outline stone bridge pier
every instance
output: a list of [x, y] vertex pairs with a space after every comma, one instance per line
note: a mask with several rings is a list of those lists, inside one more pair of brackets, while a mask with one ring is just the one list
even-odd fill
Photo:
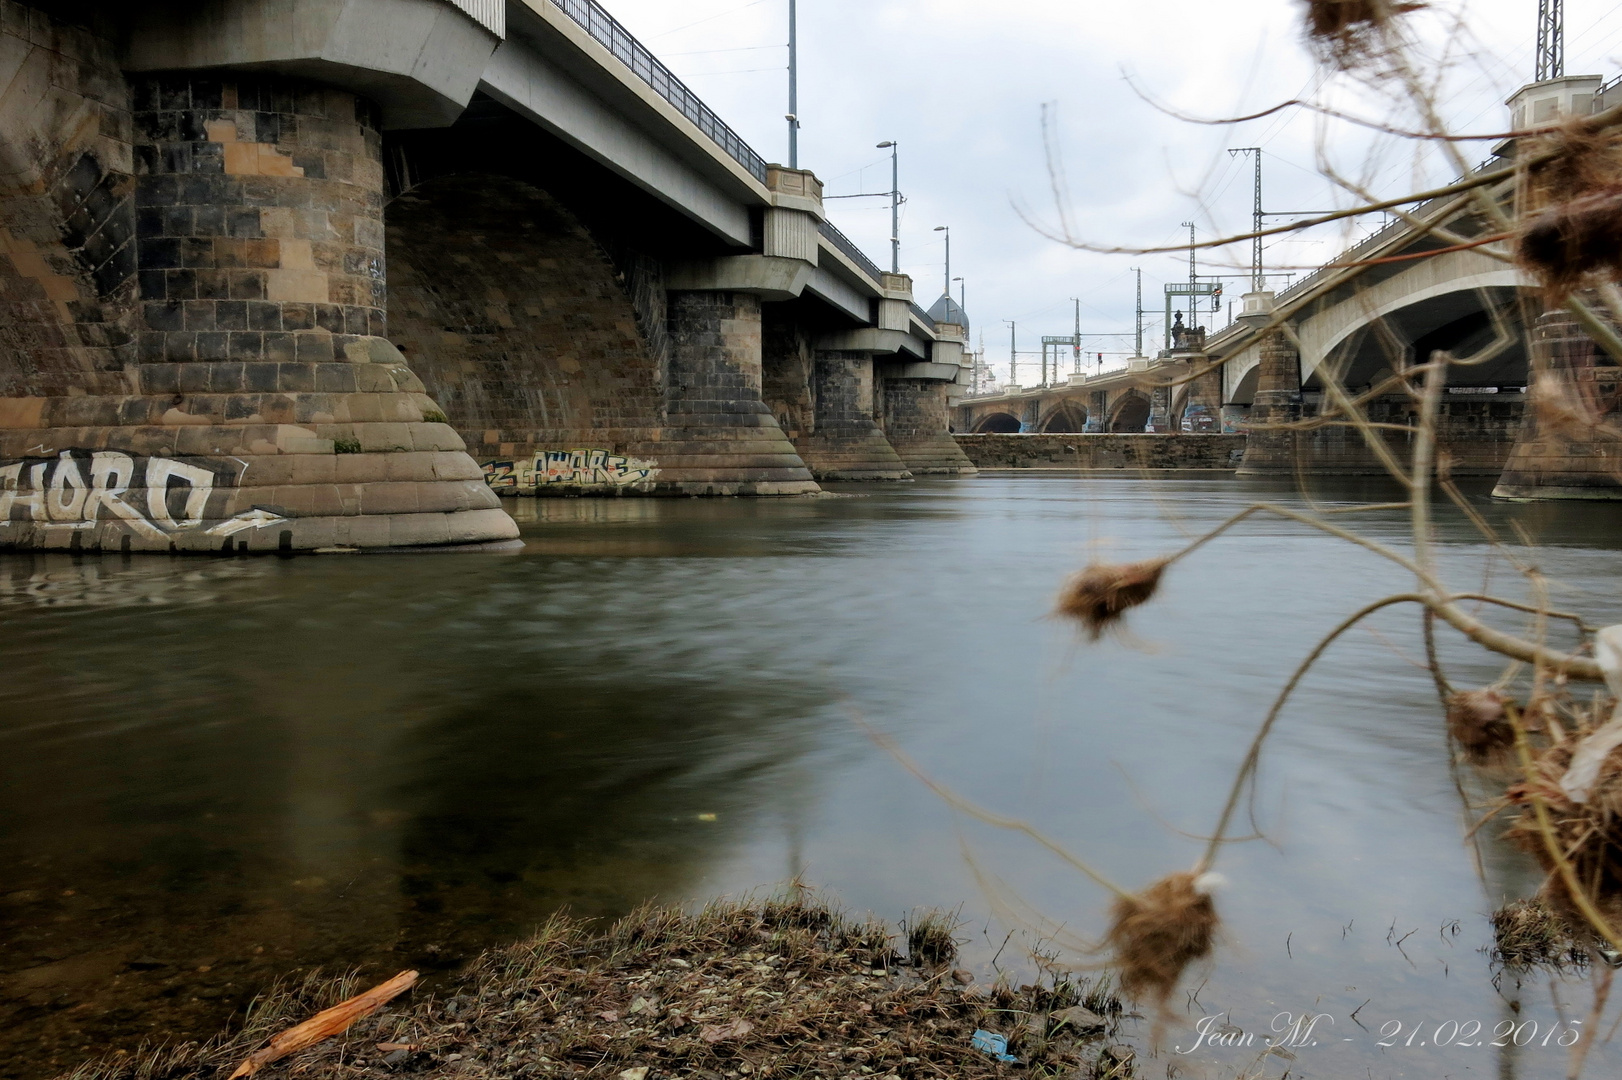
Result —
[[795, 446], [819, 480], [910, 480], [911, 472], [875, 418], [877, 395], [884, 386], [875, 379], [874, 357], [868, 352], [834, 349], [813, 349], [809, 373], [810, 423], [793, 432]]
[[748, 292], [679, 292], [670, 293], [671, 358], [669, 427], [660, 468], [681, 475], [685, 492], [697, 494], [795, 494], [818, 490], [811, 472], [763, 399], [762, 301]]
[[1617, 391], [1622, 385], [1622, 370], [1564, 309], [1540, 315], [1530, 332], [1534, 365], [1529, 392], [1531, 407], [1526, 409], [1519, 432], [1493, 494], [1498, 498], [1613, 500], [1622, 499], [1622, 428], [1616, 416]]
[[8, 2], [0, 16], [4, 94], [0, 117], [0, 290], [7, 323], [0, 340], [0, 545], [84, 550], [229, 551], [458, 544], [511, 539], [517, 535], [464, 446], [387, 337], [380, 112], [373, 102], [347, 91], [273, 74], [124, 71], [113, 45], [116, 28], [90, 17], [72, 24]]

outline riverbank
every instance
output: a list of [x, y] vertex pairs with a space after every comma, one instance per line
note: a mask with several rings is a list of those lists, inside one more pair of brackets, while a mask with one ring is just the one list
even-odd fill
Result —
[[[261, 1076], [380, 1078], [410, 1073], [465, 1077], [613, 1077], [622, 1080], [661, 1080], [666, 1077], [992, 1077], [1018, 1073], [1092, 1078], [1130, 1075], [1129, 1051], [1112, 1042], [1122, 1009], [1104, 982], [1045, 980], [1039, 985], [984, 984], [953, 964], [956, 954], [951, 917], [927, 912], [896, 930], [875, 921], [851, 921], [812, 897], [751, 905], [715, 904], [693, 915], [670, 908], [648, 907], [599, 932], [566, 917], [553, 918], [530, 939], [482, 954], [452, 980], [397, 999], [336, 1037], [268, 1065]], [[258, 1000], [239, 1029], [214, 1041], [111, 1056], [68, 1073], [73, 1080], [201, 1080], [238, 1065], [278, 1033], [362, 989], [349, 980], [311, 979]], [[1003, 1036], [1009, 1062], [975, 1046], [977, 1032]]]

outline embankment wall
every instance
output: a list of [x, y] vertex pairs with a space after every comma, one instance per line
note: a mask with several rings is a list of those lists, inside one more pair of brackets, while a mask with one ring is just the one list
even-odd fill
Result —
[[980, 469], [1187, 469], [1226, 470], [1236, 469], [1244, 452], [1245, 436], [1240, 434], [1044, 434], [958, 434], [953, 437], [969, 459]]

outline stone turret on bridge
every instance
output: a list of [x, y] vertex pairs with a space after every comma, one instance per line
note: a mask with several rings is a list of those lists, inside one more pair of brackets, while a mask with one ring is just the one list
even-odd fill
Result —
[[972, 471], [947, 434], [947, 403], [964, 376], [961, 337], [913, 304], [909, 280], [884, 273], [826, 221], [815, 176], [765, 162], [592, 0], [230, 0], [41, 4], [0, 1], [0, 245], [0, 305], [0, 545], [133, 550], [284, 550], [488, 542], [517, 536], [498, 494], [790, 494], [816, 490], [816, 479]]

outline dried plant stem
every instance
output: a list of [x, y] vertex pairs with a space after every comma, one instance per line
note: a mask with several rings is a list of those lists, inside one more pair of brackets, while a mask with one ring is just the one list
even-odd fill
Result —
[[1435, 613], [1427, 607], [1423, 612], [1422, 621], [1423, 638], [1428, 666], [1438, 693], [1439, 699], [1445, 704], [1448, 698], [1453, 692], [1453, 688], [1448, 681], [1440, 663], [1436, 648], [1435, 627]]
[[[1167, 564], [1175, 563], [1255, 513], [1268, 513], [1301, 523], [1346, 540], [1397, 564], [1415, 575], [1427, 591], [1421, 601], [1444, 621], [1471, 640], [1506, 657], [1530, 663], [1544, 664], [1572, 679], [1594, 682], [1603, 682], [1603, 676], [1596, 661], [1555, 652], [1489, 626], [1458, 608], [1454, 601], [1461, 598], [1498, 602], [1493, 598], [1472, 594], [1454, 594], [1416, 562], [1378, 542], [1310, 515], [1277, 504], [1257, 503], [1235, 514], [1167, 559]], [[1515, 607], [1515, 603], [1506, 601], [1502, 606]]]
[[[1614, 973], [1609, 966], [1602, 966], [1596, 971], [1594, 991], [1594, 1003], [1588, 1018], [1589, 1030], [1595, 1031], [1602, 1016], [1613, 984]], [[1568, 1080], [1574, 1080], [1581, 1075], [1591, 1046], [1596, 1040], [1592, 1038], [1578, 1040], [1571, 1049], [1567, 1073]]]
[[1536, 614], [1572, 622], [1584, 635], [1594, 633], [1596, 629], [1575, 613], [1544, 608], [1514, 601], [1488, 594], [1478, 593], [1459, 593], [1450, 595], [1450, 601], [1476, 601], [1532, 614]]
[[1434, 362], [1425, 368], [1417, 431], [1411, 455], [1412, 475], [1409, 484], [1411, 503], [1410, 511], [1412, 526], [1415, 562], [1422, 580], [1434, 581], [1434, 562], [1431, 544], [1431, 481], [1434, 462], [1436, 422], [1442, 390], [1446, 381], [1446, 368], [1444, 364]]
[[1238, 772], [1205, 852], [1195, 867], [1194, 873], [1203, 873], [1213, 865], [1244, 790], [1259, 762], [1260, 752], [1290, 696], [1305, 675], [1335, 640], [1371, 614], [1399, 603], [1418, 603], [1429, 607], [1429, 598], [1420, 594], [1404, 593], [1386, 597], [1365, 606], [1344, 620], [1322, 639], [1297, 667], [1277, 697], [1252, 741]]
[[[1194, 244], [1195, 250], [1228, 246], [1240, 242], [1298, 231], [1341, 220], [1486, 187], [1515, 176], [1518, 167], [1508, 167], [1470, 176], [1468, 166], [1463, 179], [1450, 184], [1396, 198], [1362, 205], [1313, 217], [1305, 220], [1244, 233], [1240, 233]], [[1186, 253], [1190, 248], [1189, 244], [1143, 248], [1118, 246], [1108, 247], [1080, 242], [1069, 236], [1053, 234], [1025, 216], [1026, 223], [1044, 235], [1079, 249], [1104, 254], [1137, 254]], [[1553, 153], [1530, 158], [1528, 166], [1552, 159]], [[1622, 120], [1622, 106], [1611, 110]]]
[[950, 806], [994, 827], [1022, 833], [1119, 898], [1129, 899], [1134, 895], [1113, 882], [1058, 843], [1024, 821], [994, 813], [959, 795], [933, 778], [892, 739], [852, 712], [851, 719], [867, 736], [888, 753], [904, 768]]

